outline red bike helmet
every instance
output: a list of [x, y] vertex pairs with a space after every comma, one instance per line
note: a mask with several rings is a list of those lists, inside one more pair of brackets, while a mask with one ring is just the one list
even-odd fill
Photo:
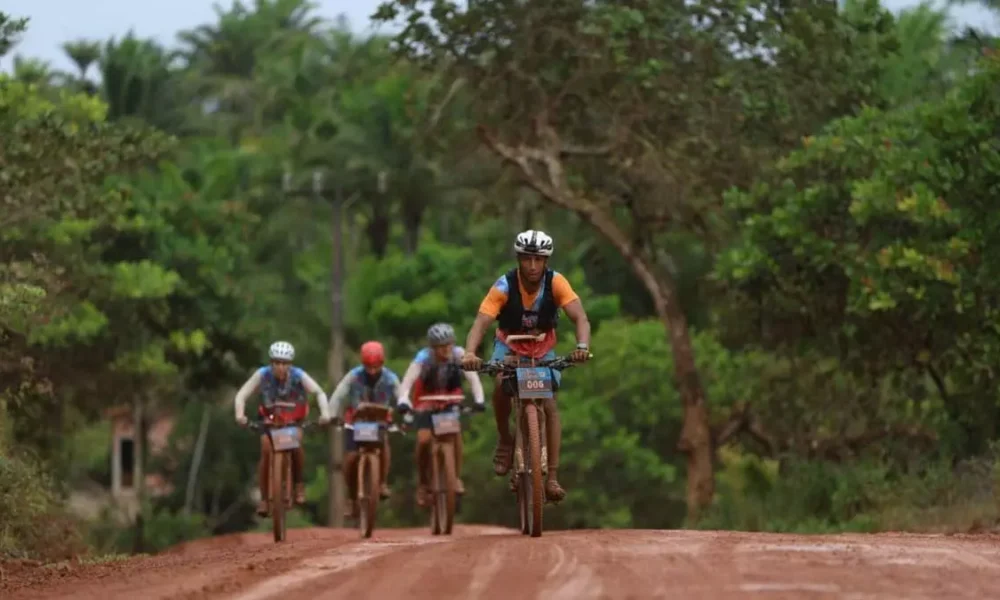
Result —
[[381, 343], [377, 341], [368, 341], [362, 345], [360, 351], [362, 364], [366, 367], [380, 367], [384, 364], [385, 358], [384, 349]]

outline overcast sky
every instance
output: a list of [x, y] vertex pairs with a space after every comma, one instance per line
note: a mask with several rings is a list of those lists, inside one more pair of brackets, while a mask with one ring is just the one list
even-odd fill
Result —
[[[131, 28], [140, 37], [153, 37], [165, 44], [172, 45], [178, 31], [214, 21], [213, 0], [2, 0], [3, 11], [14, 16], [30, 18], [28, 31], [13, 52], [49, 61], [54, 68], [70, 70], [73, 66], [59, 47], [63, 42], [80, 38], [105, 40], [113, 36], [122, 36]], [[373, 31], [369, 18], [381, 0], [315, 0], [322, 17], [332, 20], [342, 13], [347, 17], [353, 29], [361, 33]], [[975, 7], [959, 7], [952, 10], [958, 24], [990, 25], [990, 29], [996, 28], [996, 20], [982, 9]], [[894, 10], [918, 4], [917, 0], [883, 0], [884, 4]], [[2, 66], [4, 71], [9, 71], [11, 60], [7, 57]], [[232, 0], [224, 0], [220, 3], [227, 7], [231, 5]], [[253, 5], [253, 0], [245, 0], [245, 4]]]

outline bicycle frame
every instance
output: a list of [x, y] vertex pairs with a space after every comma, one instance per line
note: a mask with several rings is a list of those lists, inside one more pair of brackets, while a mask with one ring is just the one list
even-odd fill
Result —
[[[546, 418], [544, 407], [545, 401], [554, 397], [555, 389], [550, 370], [563, 370], [575, 364], [564, 357], [549, 359], [538, 359], [516, 354], [499, 361], [489, 361], [478, 370], [500, 377], [499, 385], [504, 385], [515, 415], [514, 471], [511, 478], [511, 488], [517, 495], [520, 513], [522, 533], [534, 537], [541, 536], [542, 530], [543, 505], [548, 503], [543, 487], [544, 477], [547, 473], [547, 442], [545, 438]], [[530, 341], [539, 342], [544, 339], [544, 335], [512, 335], [507, 337], [506, 341]]]
[[[421, 395], [421, 401], [430, 403], [430, 408], [422, 411], [430, 414], [432, 421], [432, 433], [430, 443], [430, 483], [433, 499], [431, 503], [431, 530], [433, 535], [451, 534], [456, 510], [456, 486], [458, 455], [457, 437], [461, 435], [461, 427], [459, 419], [441, 419], [440, 423], [434, 419], [436, 415], [449, 413], [464, 400], [464, 394]], [[468, 408], [462, 408], [458, 414], [470, 412]]]
[[361, 402], [355, 412], [353, 424], [341, 426], [345, 430], [349, 430], [353, 436], [355, 427], [362, 423], [369, 424], [373, 423], [378, 425], [378, 433], [370, 440], [360, 440], [356, 434], [354, 440], [358, 448], [356, 495], [354, 499], [358, 504], [360, 510], [359, 527], [362, 536], [366, 538], [371, 537], [374, 527], [381, 480], [381, 468], [382, 452], [386, 434], [400, 432], [396, 425], [386, 425], [387, 418], [393, 411], [388, 406], [366, 402]]
[[267, 435], [271, 444], [271, 460], [267, 467], [269, 487], [267, 499], [270, 505], [274, 539], [276, 543], [285, 541], [287, 532], [285, 513], [292, 505], [292, 458], [291, 453], [301, 447], [304, 432], [319, 424], [315, 422], [291, 423], [280, 420], [268, 419], [248, 421], [248, 427], [255, 432]]
[[[541, 471], [544, 478], [548, 473], [545, 399], [541, 398], [522, 399], [517, 387], [516, 370], [512, 370], [501, 375], [502, 381], [511, 400], [513, 414], [516, 415], [514, 437], [515, 441], [514, 452], [514, 472], [512, 476], [512, 483], [516, 482], [519, 475], [529, 474], [530, 470], [525, 459], [524, 441], [524, 434], [526, 427], [524, 420], [524, 409], [525, 403], [533, 404], [536, 408], [538, 419], [541, 447]], [[519, 355], [515, 353], [506, 358], [513, 358], [514, 368], [537, 367], [539, 359]], [[546, 335], [515, 334], [507, 336], [507, 341], [512, 342], [521, 341], [542, 342]]]

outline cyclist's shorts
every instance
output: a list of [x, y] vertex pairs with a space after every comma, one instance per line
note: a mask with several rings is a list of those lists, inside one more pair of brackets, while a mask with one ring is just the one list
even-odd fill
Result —
[[[498, 339], [494, 338], [494, 349], [490, 360], [495, 361], [499, 361], [509, 354], [511, 354], [509, 347]], [[550, 369], [552, 376], [555, 390], [559, 389], [561, 382], [561, 372], [554, 369]], [[542, 360], [550, 360], [556, 357], [555, 349], [548, 351], [543, 357]]]

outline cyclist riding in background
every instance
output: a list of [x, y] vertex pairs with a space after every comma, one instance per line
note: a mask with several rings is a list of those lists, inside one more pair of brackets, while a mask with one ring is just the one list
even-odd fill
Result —
[[[308, 414], [308, 394], [316, 394], [321, 414], [320, 423], [325, 424], [330, 420], [326, 395], [313, 379], [303, 370], [291, 365], [296, 353], [289, 342], [276, 341], [269, 348], [270, 365], [258, 368], [235, 395], [235, 420], [244, 427], [248, 422], [245, 411], [246, 400], [259, 389], [262, 399], [257, 413], [265, 420], [276, 418], [282, 422], [291, 424], [304, 420]], [[261, 450], [258, 469], [261, 498], [257, 510], [258, 514], [265, 516], [269, 515], [268, 494], [269, 485], [268, 478], [272, 444], [268, 435], [262, 434], [260, 438]], [[292, 453], [293, 476], [296, 504], [305, 503], [305, 489], [303, 476], [304, 460], [304, 449], [300, 447]]]
[[[422, 396], [439, 394], [460, 395], [463, 376], [471, 387], [477, 411], [485, 411], [484, 394], [482, 384], [477, 373], [461, 370], [461, 360], [465, 353], [463, 348], [455, 345], [456, 337], [452, 326], [446, 323], [438, 323], [431, 326], [427, 333], [428, 346], [420, 350], [408, 368], [403, 378], [399, 411], [404, 413], [412, 408], [415, 413], [415, 425], [417, 430], [416, 461], [419, 481], [417, 493], [417, 505], [427, 506], [429, 491], [429, 472], [432, 431], [431, 413], [427, 411], [426, 403], [420, 400]], [[464, 494], [464, 485], [461, 479], [463, 438], [459, 434], [456, 438], [456, 451], [457, 493]], [[409, 400], [411, 388], [414, 392], [412, 407]]]
[[[468, 334], [462, 365], [465, 370], [478, 370], [483, 362], [476, 353], [490, 324], [495, 320], [499, 321], [491, 359], [499, 361], [515, 350], [520, 354], [537, 359], [555, 358], [556, 328], [560, 307], [575, 324], [576, 349], [569, 356], [573, 362], [585, 362], [589, 357], [590, 325], [580, 299], [564, 276], [548, 267], [548, 261], [553, 252], [553, 240], [542, 231], [528, 230], [517, 235], [513, 246], [519, 265], [497, 279], [482, 302], [476, 319]], [[511, 468], [514, 442], [509, 425], [511, 402], [498, 378], [492, 397], [499, 441], [494, 455], [494, 470], [499, 477], [507, 474]], [[566, 493], [557, 478], [561, 440], [561, 429], [555, 394], [545, 403], [548, 454], [548, 476], [545, 490], [548, 500], [556, 502], [562, 500]], [[541, 342], [505, 342], [511, 334], [545, 334]], [[559, 390], [561, 372], [552, 369], [553, 389]]]
[[[338, 384], [330, 398], [330, 414], [339, 418], [343, 409], [343, 423], [352, 424], [356, 408], [362, 402], [391, 406], [393, 400], [400, 401], [400, 380], [394, 372], [384, 366], [385, 354], [382, 344], [376, 341], [368, 341], [361, 346], [360, 352], [361, 364], [348, 372]], [[344, 451], [345, 455], [343, 474], [351, 501], [347, 508], [348, 516], [355, 518], [359, 512], [356, 502], [357, 490], [357, 469], [359, 456], [357, 445], [352, 435], [344, 435]], [[391, 493], [387, 483], [391, 458], [388, 436], [385, 435], [381, 463], [381, 486], [380, 495], [387, 499]]]

